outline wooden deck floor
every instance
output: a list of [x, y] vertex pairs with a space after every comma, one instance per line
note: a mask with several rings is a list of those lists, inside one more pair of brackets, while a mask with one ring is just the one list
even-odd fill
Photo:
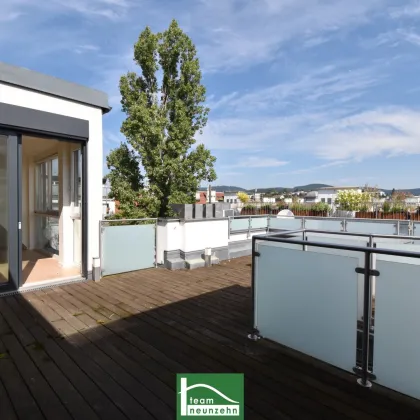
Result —
[[420, 419], [419, 405], [407, 398], [393, 394], [377, 386], [368, 391], [356, 385], [353, 376], [325, 366], [265, 340], [254, 343], [246, 339], [250, 324], [250, 259], [244, 258], [207, 269], [178, 272], [154, 269], [105, 278], [98, 285], [92, 282], [59, 287], [0, 299], [0, 419], [88, 419], [160, 419], [175, 419], [175, 373], [198, 372], [240, 372], [245, 374], [246, 419], [359, 419]]

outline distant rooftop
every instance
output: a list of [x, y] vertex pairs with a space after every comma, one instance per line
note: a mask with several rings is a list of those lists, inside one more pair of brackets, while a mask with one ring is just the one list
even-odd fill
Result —
[[15, 86], [26, 88], [35, 91], [71, 100], [102, 109], [105, 114], [111, 110], [108, 101], [108, 95], [104, 92], [81, 85], [21, 67], [14, 66], [6, 63], [0, 62], [0, 82]]
[[358, 186], [333, 186], [329, 187], [324, 187], [317, 189], [320, 190], [355, 190], [360, 189], [360, 187]]

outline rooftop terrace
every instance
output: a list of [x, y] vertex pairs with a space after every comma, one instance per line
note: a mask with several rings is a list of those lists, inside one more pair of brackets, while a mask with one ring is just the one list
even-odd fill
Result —
[[204, 269], [171, 272], [163, 269], [144, 270], [105, 278], [99, 283], [88, 282], [46, 289], [0, 299], [0, 419], [145, 419], [175, 419], [175, 374], [190, 372], [239, 372], [245, 374], [246, 419], [394, 419], [420, 419], [420, 403], [376, 385], [370, 390], [356, 385], [355, 376], [266, 340], [252, 342], [246, 338], [251, 326], [251, 258], [245, 257]]

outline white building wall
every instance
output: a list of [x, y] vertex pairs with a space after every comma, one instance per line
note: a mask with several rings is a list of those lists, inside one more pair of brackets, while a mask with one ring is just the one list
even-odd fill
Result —
[[162, 225], [157, 225], [157, 260], [158, 264], [163, 264], [164, 260], [164, 251], [171, 251], [180, 250], [184, 252], [190, 252], [203, 250], [208, 247], [215, 248], [226, 247], [229, 241], [228, 236], [228, 219], [223, 220], [195, 221], [190, 222], [178, 221], [169, 221]]
[[88, 231], [89, 238], [88, 255], [88, 270], [92, 270], [92, 257], [99, 257], [99, 222], [102, 216], [102, 175], [103, 153], [102, 110], [91, 106], [81, 104], [64, 99], [0, 83], [0, 102], [42, 111], [85, 120], [89, 120], [89, 139], [87, 147], [88, 155]]
[[184, 232], [184, 227], [178, 219], [174, 221], [169, 221], [162, 225], [157, 225], [156, 249], [157, 261], [158, 264], [164, 264], [164, 251], [170, 251], [179, 250], [182, 248]]
[[184, 234], [182, 251], [187, 252], [202, 250], [208, 247], [213, 248], [226, 247], [228, 242], [228, 219], [223, 220], [215, 220], [191, 222], [183, 222]]

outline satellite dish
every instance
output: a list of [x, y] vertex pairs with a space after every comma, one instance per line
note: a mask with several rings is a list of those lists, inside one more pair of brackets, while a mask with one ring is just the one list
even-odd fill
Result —
[[290, 217], [294, 217], [294, 216], [293, 212], [287, 209], [283, 210], [282, 210], [278, 213], [277, 218]]

